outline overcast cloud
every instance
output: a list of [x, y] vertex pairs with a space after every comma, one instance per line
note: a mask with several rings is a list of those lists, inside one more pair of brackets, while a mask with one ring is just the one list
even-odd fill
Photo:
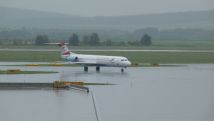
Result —
[[36, 10], [49, 11], [74, 15], [87, 16], [110, 16], [125, 15], [146, 14], [155, 13], [176, 12], [185, 11], [206, 10], [214, 10], [214, 0], [0, 0], [0, 6], [12, 7], [19, 8], [33, 9]]

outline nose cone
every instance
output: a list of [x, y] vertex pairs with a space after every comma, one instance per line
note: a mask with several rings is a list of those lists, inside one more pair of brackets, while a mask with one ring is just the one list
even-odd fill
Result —
[[127, 66], [131, 66], [131, 62], [129, 61], [127, 61]]

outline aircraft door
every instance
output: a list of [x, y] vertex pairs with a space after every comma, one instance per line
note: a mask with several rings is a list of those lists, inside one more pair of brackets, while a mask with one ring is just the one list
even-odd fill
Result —
[[116, 59], [114, 58], [111, 59], [111, 64], [114, 66], [116, 66]]

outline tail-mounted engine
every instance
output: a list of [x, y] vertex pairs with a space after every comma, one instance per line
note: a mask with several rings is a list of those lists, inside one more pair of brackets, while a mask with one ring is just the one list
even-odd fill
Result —
[[70, 56], [65, 59], [68, 61], [74, 62], [78, 61], [78, 56]]

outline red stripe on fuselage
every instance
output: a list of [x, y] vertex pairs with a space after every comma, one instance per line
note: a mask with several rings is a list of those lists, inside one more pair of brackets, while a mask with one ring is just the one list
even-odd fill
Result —
[[64, 52], [63, 55], [69, 55], [71, 53], [68, 51], [66, 52]]

